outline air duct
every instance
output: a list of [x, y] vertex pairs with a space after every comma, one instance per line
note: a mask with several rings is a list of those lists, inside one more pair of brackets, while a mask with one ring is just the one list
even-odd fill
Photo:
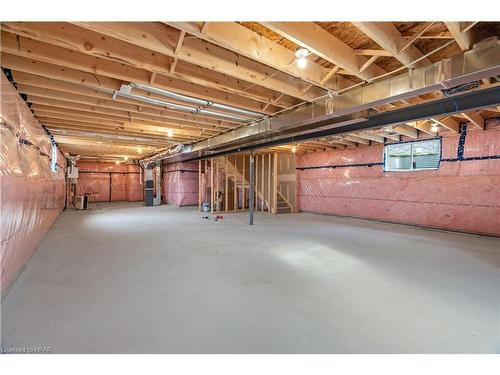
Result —
[[[278, 138], [284, 134], [293, 135], [293, 131], [302, 129], [308, 125], [311, 132], [320, 127], [341, 127], [346, 124], [342, 121], [338, 121], [345, 116], [355, 116], [350, 121], [363, 117], [362, 113], [374, 107], [445, 89], [450, 89], [471, 82], [500, 75], [500, 48], [497, 38], [479, 45], [474, 49], [453, 57], [419, 68], [366, 85], [336, 96], [323, 98], [313, 103], [307, 103], [295, 109], [251, 124], [197, 143], [189, 147], [184, 147], [183, 152], [193, 155], [197, 152], [232, 146], [243, 146], [257, 138], [271, 137]], [[159, 154], [149, 159], [154, 160], [164, 159], [163, 155]]]
[[248, 117], [261, 118], [263, 114], [252, 111], [242, 109], [217, 103], [196, 98], [180, 94], [163, 89], [139, 83], [131, 83], [130, 86], [149, 92], [164, 96], [173, 99], [197, 105], [208, 108], [208, 107], [222, 110], [237, 113]]
[[[128, 85], [122, 85], [120, 89], [113, 92], [113, 101], [119, 96], [124, 98], [143, 102], [176, 110], [187, 112], [193, 114], [203, 114], [221, 119], [225, 119], [230, 121], [245, 122], [252, 121], [247, 118], [236, 115], [229, 114], [212, 111], [205, 109], [170, 102], [143, 96], [130, 93], [132, 88], [136, 87], [144, 90], [145, 87], [151, 88], [147, 91], [162, 95], [176, 100], [185, 101], [194, 104], [208, 106], [221, 109], [224, 108], [232, 108], [234, 112], [239, 111], [247, 112], [247, 111], [225, 106], [224, 105], [197, 99], [145, 85], [137, 84], [132, 83]], [[187, 97], [190, 100], [186, 100]]]

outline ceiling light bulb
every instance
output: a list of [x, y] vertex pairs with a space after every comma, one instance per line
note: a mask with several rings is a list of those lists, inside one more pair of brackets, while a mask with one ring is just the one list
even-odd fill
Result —
[[297, 149], [296, 146], [292, 146], [291, 151], [292, 153], [296, 153]]
[[138, 153], [140, 153], [141, 154], [143, 150], [141, 149], [143, 148], [139, 148], [137, 149]]
[[295, 57], [298, 59], [300, 59], [304, 58], [309, 55], [309, 50], [306, 50], [308, 49], [302, 47], [298, 47], [295, 52]]
[[305, 58], [299, 58], [301, 59], [297, 59], [297, 64], [299, 68], [304, 69], [307, 65], [307, 59]]
[[167, 129], [167, 135], [168, 137], [172, 137], [174, 134], [174, 133], [172, 129]]
[[120, 162], [121, 161], [117, 160], [116, 159], [115, 164], [119, 165], [117, 164], [120, 164]]
[[439, 130], [439, 126], [436, 124], [432, 124], [431, 129], [431, 130], [433, 133], [437, 133]]
[[128, 161], [129, 157], [128, 159], [128, 156], [125, 156], [124, 159], [126, 161]]

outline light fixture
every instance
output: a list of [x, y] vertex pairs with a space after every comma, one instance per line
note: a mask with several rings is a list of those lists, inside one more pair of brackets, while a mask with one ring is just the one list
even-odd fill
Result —
[[296, 146], [292, 146], [291, 151], [292, 153], [296, 153], [297, 149]]
[[305, 58], [299, 58], [301, 59], [297, 59], [297, 66], [302, 69], [304, 69], [307, 65], [307, 59]]
[[302, 59], [308, 56], [309, 54], [309, 50], [305, 48], [301, 47], [298, 47], [295, 52], [295, 57], [298, 59]]
[[120, 164], [120, 162], [121, 161], [117, 160], [116, 159], [115, 164], [119, 165], [117, 164]]
[[128, 161], [129, 157], [128, 159], [128, 156], [125, 156], [124, 159], [126, 161]]
[[307, 61], [306, 57], [311, 53], [307, 49], [302, 47], [298, 47], [295, 52], [295, 56], [297, 59], [297, 63], [298, 67], [302, 69], [306, 67], [307, 65]]
[[435, 123], [434, 122], [431, 126], [431, 132], [436, 133], [439, 131], [439, 125]]
[[167, 129], [167, 135], [168, 137], [172, 137], [174, 135], [174, 131], [171, 129]]
[[142, 148], [139, 147], [137, 150], [138, 153], [141, 154], [142, 154], [142, 150], [143, 152]]

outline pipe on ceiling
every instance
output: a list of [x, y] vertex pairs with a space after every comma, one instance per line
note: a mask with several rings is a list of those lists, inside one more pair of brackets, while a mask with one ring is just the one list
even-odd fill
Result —
[[[172, 109], [187, 112], [195, 115], [198, 114], [202, 114], [232, 121], [243, 122], [252, 121], [247, 118], [235, 115], [211, 111], [206, 109], [201, 109], [189, 106], [156, 99], [134, 94], [131, 93], [131, 88], [134, 87], [140, 88], [136, 84], [132, 83], [128, 85], [122, 85], [120, 89], [113, 92], [113, 95], [112, 99], [115, 100], [118, 96], [133, 100], [141, 101], [147, 103]], [[169, 97], [181, 100], [177, 97], [189, 98], [198, 101], [200, 100], [197, 99], [174, 93]], [[157, 93], [165, 91], [161, 89], [154, 88], [148, 92]], [[212, 102], [201, 101], [205, 103], [210, 103]], [[140, 89], [144, 89], [142, 84]], [[224, 106], [218, 104], [216, 106]], [[212, 107], [216, 108], [213, 104]]]
[[149, 85], [138, 83], [131, 83], [130, 86], [149, 92], [154, 93], [177, 100], [198, 105], [205, 107], [209, 107], [237, 113], [251, 117], [261, 118], [263, 114], [256, 112], [221, 104], [180, 94], [163, 89], [154, 87]]

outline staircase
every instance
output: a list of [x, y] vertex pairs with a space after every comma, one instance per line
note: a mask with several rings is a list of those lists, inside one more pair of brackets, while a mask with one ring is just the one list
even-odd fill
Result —
[[[242, 173], [230, 160], [227, 160], [228, 167], [227, 174], [228, 179], [232, 181], [233, 183], [236, 182], [236, 186], [240, 189], [249, 187], [249, 182], [246, 177]], [[264, 197], [258, 186], [256, 190], [257, 197], [263, 201], [265, 206], [268, 211], [270, 206], [268, 201]]]
[[[226, 173], [229, 180], [231, 180], [233, 184], [236, 183], [236, 187], [240, 189], [249, 187], [249, 182], [246, 177], [247, 176], [243, 176], [243, 172], [228, 159], [227, 164], [228, 167]], [[289, 213], [293, 212], [293, 207], [287, 199], [283, 196], [279, 190], [277, 192], [277, 214], [284, 213]], [[259, 190], [260, 186], [256, 186], [256, 194], [259, 200], [264, 203], [264, 209], [270, 213], [271, 203], [265, 198], [263, 193], [260, 189]], [[245, 170], [245, 175], [248, 173]]]
[[278, 214], [285, 213], [291, 213], [292, 211], [292, 205], [284, 198], [282, 194], [278, 191], [277, 198], [277, 212]]

